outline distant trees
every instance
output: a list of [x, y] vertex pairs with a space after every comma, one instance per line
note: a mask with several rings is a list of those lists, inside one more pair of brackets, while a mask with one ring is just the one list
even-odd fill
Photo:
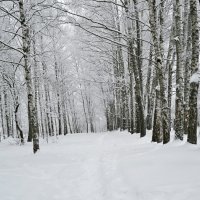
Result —
[[[1, 138], [14, 137], [19, 137], [22, 145], [26, 137], [29, 142], [33, 141], [33, 150], [35, 154], [39, 148], [39, 136], [48, 139], [49, 136], [55, 136], [63, 134], [85, 131], [84, 122], [79, 119], [82, 115], [82, 106], [75, 104], [80, 104], [79, 97], [80, 90], [77, 86], [76, 68], [75, 65], [76, 61], [72, 59], [72, 50], [70, 53], [66, 44], [70, 39], [66, 41], [65, 37], [66, 27], [62, 27], [62, 22], [63, 16], [58, 10], [54, 9], [51, 1], [43, 1], [39, 0], [35, 1], [5, 1], [1, 2], [0, 11], [0, 19], [3, 24], [1, 28], [0, 48], [2, 53], [0, 58], [1, 72], [1, 81], [2, 85], [0, 98], [1, 102]], [[88, 132], [94, 132], [96, 128], [95, 115], [93, 105], [94, 98], [91, 97], [89, 84], [84, 83], [85, 92], [83, 94], [83, 98], [90, 129]], [[73, 29], [70, 24], [69, 29]]]

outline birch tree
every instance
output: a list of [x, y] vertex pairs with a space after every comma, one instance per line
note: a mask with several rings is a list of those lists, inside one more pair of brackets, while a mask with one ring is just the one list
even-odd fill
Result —
[[33, 94], [33, 86], [31, 72], [30, 53], [30, 47], [31, 43], [30, 38], [30, 29], [26, 19], [23, 0], [19, 0], [18, 6], [19, 4], [20, 21], [22, 32], [22, 46], [24, 62], [25, 78], [27, 87], [28, 103], [28, 108], [29, 128], [29, 135], [28, 140], [29, 142], [33, 140], [33, 152], [36, 153], [39, 148], [39, 136], [37, 130], [37, 123], [36, 119], [37, 119]]
[[158, 34], [157, 30], [158, 31], [159, 30], [157, 26], [156, 7], [156, 1], [154, 0], [148, 0], [149, 10], [149, 20], [151, 29], [151, 33], [154, 47], [155, 55], [155, 64], [156, 72], [158, 76], [158, 80], [160, 93], [161, 102], [161, 106], [162, 114], [161, 112], [162, 124], [161, 122], [163, 133], [163, 142], [164, 144], [169, 142], [170, 138], [169, 124], [168, 117], [168, 109], [167, 100], [165, 94], [165, 81], [164, 83], [165, 78], [164, 71], [163, 60], [163, 56], [162, 51], [160, 48]]
[[181, 1], [177, 0], [176, 1], [176, 10], [175, 19], [176, 35], [175, 39], [176, 47], [176, 56], [177, 60], [176, 67], [176, 102], [175, 121], [175, 135], [177, 139], [182, 140], [183, 140], [184, 129], [183, 122], [184, 117], [183, 98], [184, 91], [183, 90], [183, 55], [182, 36], [182, 29], [181, 10]]
[[189, 107], [189, 118], [188, 137], [188, 142], [192, 144], [197, 144], [197, 115], [198, 117], [197, 110], [197, 99], [198, 95], [199, 79], [199, 73], [198, 75], [199, 67], [199, 29], [198, 22], [197, 5], [197, 1], [195, 0], [190, 0], [190, 9], [191, 19], [192, 39], [192, 52], [191, 69], [190, 88]]

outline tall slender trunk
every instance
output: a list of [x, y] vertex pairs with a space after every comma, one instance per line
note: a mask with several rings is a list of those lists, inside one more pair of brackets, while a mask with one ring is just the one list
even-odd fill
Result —
[[138, 0], [133, 0], [134, 4], [135, 15], [136, 21], [136, 37], [137, 35], [136, 42], [137, 47], [136, 50], [136, 56], [138, 71], [140, 83], [140, 87], [142, 98], [143, 96], [143, 83], [142, 66], [142, 57], [141, 59], [142, 53], [142, 47], [141, 32], [140, 21], [138, 7]]
[[30, 54], [30, 48], [31, 44], [30, 37], [30, 31], [25, 17], [24, 2], [23, 0], [19, 0], [19, 6], [20, 20], [22, 31], [22, 46], [24, 62], [25, 77], [27, 89], [28, 97], [28, 115], [29, 127], [29, 131], [28, 140], [29, 142], [33, 140], [33, 152], [36, 153], [39, 148], [39, 136], [37, 130], [37, 123], [36, 119], [37, 119], [35, 107], [35, 104], [33, 96], [33, 88], [31, 71]]
[[184, 96], [183, 85], [183, 55], [182, 36], [182, 32], [181, 23], [182, 25], [181, 16], [181, 4], [180, 0], [176, 0], [176, 11], [175, 20], [176, 38], [176, 42], [175, 40], [176, 46], [176, 56], [177, 60], [176, 67], [176, 87], [175, 114], [175, 138], [181, 140], [183, 140], [184, 128], [183, 124], [184, 120], [184, 113], [183, 100]]
[[61, 92], [57, 91], [57, 102], [58, 100], [57, 104], [58, 116], [58, 127], [59, 131], [58, 131], [60, 136], [61, 134], [62, 136], [62, 111], [60, 110], [62, 110], [61, 106], [61, 102], [60, 97], [61, 99], [60, 94], [60, 93]]
[[3, 139], [5, 139], [5, 133], [4, 120], [4, 114], [3, 105], [3, 101], [1, 91], [0, 93], [0, 105], [1, 119], [2, 135]]
[[173, 69], [172, 69], [174, 64], [176, 53], [175, 55], [174, 44], [175, 26], [174, 19], [175, 21], [175, 7], [173, 7], [173, 18], [172, 16], [173, 22], [171, 28], [169, 44], [167, 56], [166, 66], [165, 71], [166, 72], [168, 77], [168, 81], [167, 86], [168, 86], [167, 91], [168, 107], [169, 111], [168, 115], [169, 119], [169, 131], [171, 131], [171, 123], [172, 125], [171, 113], [172, 95], [172, 81]]
[[154, 119], [152, 135], [152, 142], [154, 142], [161, 143], [163, 140], [162, 128], [161, 111], [160, 106], [161, 108], [160, 92], [159, 88], [157, 86], [156, 91], [155, 107], [154, 118]]
[[[47, 136], [53, 136], [53, 134], [51, 122], [51, 115], [50, 108], [51, 110], [50, 105], [51, 107], [50, 103], [49, 94], [49, 89], [47, 73], [47, 66], [46, 62], [42, 56], [42, 63], [41, 61], [42, 67], [42, 76], [43, 80], [44, 94], [44, 99], [45, 103], [44, 110], [44, 118], [46, 123], [45, 124], [46, 128], [46, 132]], [[44, 43], [42, 34], [40, 38], [41, 46], [41, 53], [44, 54]]]
[[146, 126], [144, 116], [144, 110], [142, 93], [141, 88], [142, 88], [141, 84], [140, 77], [135, 55], [137, 49], [135, 49], [135, 43], [133, 35], [133, 29], [132, 24], [130, 20], [130, 16], [131, 14], [129, 10], [130, 6], [130, 2], [126, 1], [125, 2], [125, 9], [127, 21], [127, 24], [126, 24], [128, 31], [128, 40], [127, 42], [128, 48], [129, 64], [133, 71], [135, 82], [135, 89], [136, 107], [136, 116], [137, 124], [136, 126], [138, 130], [136, 131], [140, 132], [140, 136], [143, 137], [146, 135]]
[[42, 91], [41, 93], [40, 89], [39, 87], [38, 95], [39, 107], [40, 107], [39, 112], [40, 110], [39, 114], [40, 112], [40, 119], [41, 133], [44, 140], [45, 136], [45, 133], [47, 133], [47, 130], [45, 125], [46, 125], [45, 113], [45, 109], [42, 103], [42, 93], [41, 95]]
[[[56, 52], [54, 51], [54, 62], [56, 80], [57, 86], [56, 90], [57, 94], [57, 103], [58, 119], [58, 131], [59, 135], [62, 135], [62, 112], [61, 103], [61, 99], [60, 95], [61, 96], [60, 92], [59, 79], [60, 78], [59, 75], [60, 75], [59, 70], [60, 72], [56, 56]], [[56, 48], [55, 41], [53, 41], [54, 47], [54, 49]]]
[[171, 126], [172, 122], [171, 117], [172, 113], [171, 115], [172, 98], [172, 81], [173, 71], [172, 69], [174, 64], [175, 58], [175, 51], [173, 54], [172, 61], [169, 63], [168, 68], [168, 94], [167, 92], [168, 97], [168, 101], [169, 115], [169, 131], [171, 131]]
[[184, 133], [187, 134], [188, 134], [189, 118], [189, 105], [190, 87], [190, 83], [191, 69], [191, 65], [192, 47], [192, 42], [191, 25], [191, 14], [189, 14], [188, 17], [188, 28], [187, 33], [188, 31], [187, 37], [186, 54], [186, 59], [184, 65]]
[[198, 115], [197, 108], [198, 91], [199, 85], [199, 76], [198, 72], [199, 68], [199, 50], [200, 52], [199, 45], [199, 33], [198, 20], [197, 1], [195, 0], [190, 0], [190, 6], [191, 22], [192, 28], [191, 26], [192, 32], [192, 54], [191, 67], [191, 71], [190, 88], [189, 107], [190, 108], [189, 113], [189, 118], [188, 137], [188, 142], [192, 144], [197, 144], [197, 126], [198, 122], [197, 119]]
[[162, 54], [159, 43], [157, 30], [158, 30], [157, 24], [156, 13], [156, 1], [154, 0], [148, 0], [149, 7], [150, 21], [151, 32], [154, 46], [155, 54], [155, 66], [158, 76], [160, 92], [161, 104], [162, 113], [161, 111], [162, 122], [163, 138], [163, 142], [164, 144], [169, 142], [170, 138], [169, 126], [168, 119], [168, 109], [167, 100], [165, 94], [165, 81], [164, 83], [165, 77], [163, 63], [163, 59]]
[[[130, 132], [132, 135], [135, 131], [134, 124], [134, 101], [133, 97], [134, 99], [133, 94], [134, 90], [133, 89], [133, 71], [130, 65], [130, 60], [128, 66], [129, 66], [129, 71], [130, 85], [129, 83], [130, 87], [129, 85], [130, 89]], [[129, 58], [130, 59], [130, 55]]]
[[[118, 66], [117, 75], [117, 79], [118, 83], [117, 87], [119, 87], [119, 108], [120, 111], [118, 112], [120, 113], [119, 120], [119, 127], [121, 130], [125, 130], [126, 128], [126, 98], [127, 92], [126, 94], [125, 77], [125, 70], [123, 54], [122, 46], [121, 45], [117, 45], [117, 68]], [[119, 10], [117, 5], [116, 7], [116, 11], [117, 15], [116, 20], [116, 27], [119, 32], [121, 31], [120, 21], [119, 16]], [[117, 36], [119, 44], [121, 42], [121, 38], [120, 34], [117, 34]]]
[[4, 89], [6, 88], [3, 89], [4, 99], [5, 114], [6, 128], [7, 137], [10, 137], [11, 135], [11, 119], [9, 111], [8, 99], [8, 95], [6, 90]]
[[66, 105], [63, 99], [62, 102], [63, 112], [63, 116], [64, 130], [64, 135], [68, 134], [68, 130], [67, 119], [67, 115], [66, 117], [67, 113], [65, 112], [67, 112], [66, 107]]
[[150, 48], [149, 57], [148, 69], [147, 74], [147, 78], [145, 90], [144, 99], [144, 110], [146, 110], [146, 105], [149, 94], [150, 89], [151, 85], [151, 79], [152, 73], [153, 69], [152, 71], [153, 63], [152, 65], [153, 57], [153, 47], [151, 44]]
[[34, 98], [35, 106], [36, 118], [36, 122], [37, 132], [40, 136], [39, 130], [39, 126], [38, 113], [38, 97], [39, 89], [39, 85], [38, 78], [39, 80], [38, 73], [38, 67], [36, 55], [36, 42], [35, 33], [33, 30], [33, 34], [34, 36], [32, 38], [33, 49], [33, 53], [34, 67], [34, 82], [33, 80], [34, 84]]

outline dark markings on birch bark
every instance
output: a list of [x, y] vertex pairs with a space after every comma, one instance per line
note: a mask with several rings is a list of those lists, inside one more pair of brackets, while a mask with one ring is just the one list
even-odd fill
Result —
[[33, 141], [33, 152], [36, 153], [39, 149], [39, 136], [37, 132], [37, 128], [36, 123], [37, 125], [36, 118], [37, 118], [36, 115], [35, 105], [33, 95], [33, 89], [31, 72], [30, 59], [30, 44], [31, 46], [30, 37], [30, 33], [29, 28], [26, 21], [25, 15], [24, 4], [23, 0], [19, 0], [19, 6], [20, 20], [22, 31], [22, 46], [24, 62], [25, 77], [27, 89], [28, 97], [28, 113], [29, 129], [28, 142]]
[[198, 20], [197, 5], [197, 1], [195, 0], [190, 0], [190, 11], [191, 17], [192, 37], [192, 51], [191, 70], [191, 74], [192, 76], [190, 82], [190, 89], [189, 106], [190, 110], [189, 111], [189, 117], [188, 136], [188, 142], [192, 144], [197, 144], [197, 101], [199, 84], [199, 80], [198, 80], [193, 76], [197, 76], [199, 65], [199, 33]]
[[181, 4], [180, 0], [176, 0], [175, 6], [176, 6], [175, 24], [176, 34], [175, 40], [176, 48], [176, 56], [177, 60], [176, 67], [176, 91], [175, 110], [175, 138], [181, 140], [183, 140], [184, 128], [183, 124], [184, 120], [184, 115], [183, 98], [184, 93], [183, 88], [183, 55], [182, 36], [182, 31], [181, 27], [182, 23], [181, 16]]
[[165, 79], [163, 63], [162, 51], [160, 48], [157, 30], [158, 30], [157, 26], [156, 11], [156, 1], [154, 0], [148, 0], [149, 8], [150, 20], [151, 33], [154, 46], [155, 54], [155, 59], [156, 61], [155, 66], [158, 76], [159, 83], [160, 89], [161, 106], [162, 112], [161, 111], [162, 120], [163, 140], [163, 142], [164, 144], [169, 142], [170, 138], [169, 126], [168, 119], [168, 109], [167, 100], [165, 94]]

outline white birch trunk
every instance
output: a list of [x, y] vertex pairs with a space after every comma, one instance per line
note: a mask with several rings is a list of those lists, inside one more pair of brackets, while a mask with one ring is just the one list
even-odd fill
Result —
[[184, 128], [184, 123], [183, 125], [184, 119], [184, 113], [183, 100], [184, 96], [183, 79], [183, 68], [184, 64], [183, 55], [184, 52], [182, 42], [182, 30], [181, 11], [181, 2], [180, 0], [176, 0], [176, 2], [175, 6], [176, 6], [175, 22], [176, 38], [175, 36], [176, 50], [176, 56], [177, 60], [176, 67], [176, 98], [175, 102], [176, 106], [175, 111], [175, 138], [181, 140], [183, 140]]
[[198, 90], [199, 86], [199, 73], [198, 75], [199, 67], [199, 33], [198, 20], [197, 1], [195, 0], [190, 0], [190, 11], [191, 15], [192, 35], [192, 51], [191, 70], [190, 89], [190, 93], [189, 106], [190, 110], [189, 111], [189, 118], [188, 137], [188, 142], [192, 144], [197, 144], [197, 114], [198, 116], [197, 109]]
[[30, 58], [30, 47], [31, 43], [30, 38], [30, 31], [26, 21], [24, 8], [24, 4], [23, 0], [19, 0], [18, 6], [19, 5], [20, 20], [22, 31], [22, 46], [24, 61], [25, 78], [26, 82], [28, 99], [28, 111], [29, 131], [29, 136], [28, 141], [32, 141], [33, 139], [33, 152], [36, 153], [39, 148], [39, 136], [37, 130], [37, 123], [36, 119], [37, 119], [33, 94], [33, 87], [31, 71]]

